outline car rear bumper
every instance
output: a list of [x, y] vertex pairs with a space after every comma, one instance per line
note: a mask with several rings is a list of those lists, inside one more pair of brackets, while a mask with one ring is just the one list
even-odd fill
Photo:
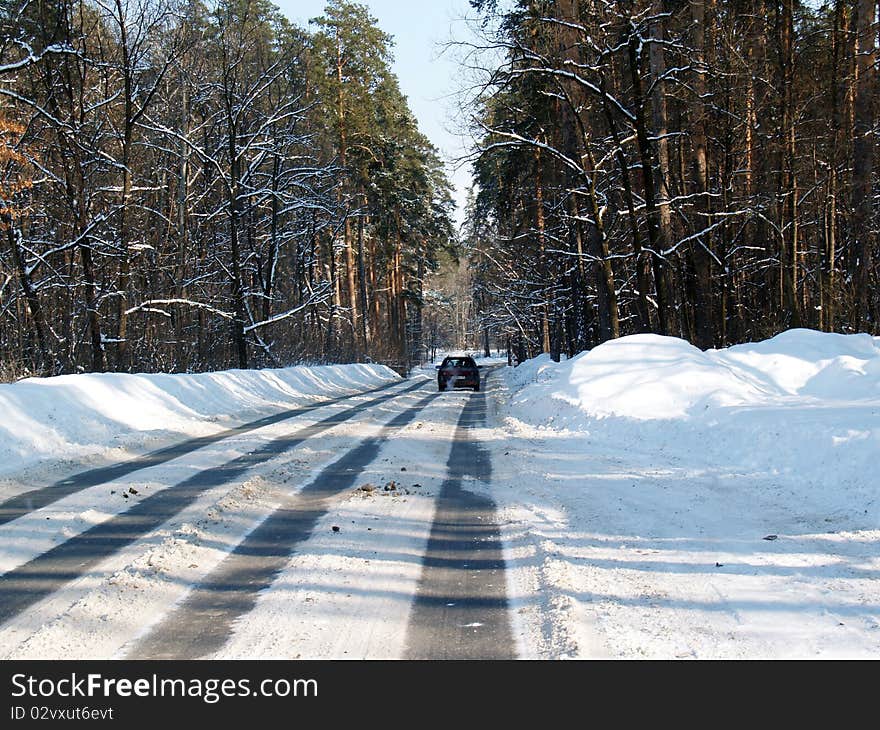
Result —
[[457, 377], [451, 377], [438, 380], [438, 386], [442, 388], [459, 387], [470, 387], [472, 388], [478, 386], [480, 382], [479, 378]]

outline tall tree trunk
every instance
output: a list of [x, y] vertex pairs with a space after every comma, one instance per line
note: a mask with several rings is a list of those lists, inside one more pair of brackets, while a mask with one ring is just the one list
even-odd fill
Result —
[[230, 253], [232, 260], [231, 274], [232, 278], [231, 282], [234, 318], [232, 324], [232, 332], [239, 368], [244, 369], [248, 368], [248, 348], [244, 329], [246, 325], [246, 311], [244, 297], [244, 286], [241, 268], [239, 233], [240, 210], [241, 204], [239, 159], [237, 145], [237, 129], [233, 121], [233, 116], [230, 108], [228, 116], [228, 142], [230, 163], [230, 177], [227, 202], [230, 245]]
[[[272, 309], [272, 299], [274, 295], [277, 274], [278, 258], [280, 254], [279, 225], [279, 218], [280, 212], [279, 199], [281, 194], [280, 183], [281, 155], [277, 152], [273, 155], [272, 174], [272, 192], [270, 216], [270, 224], [269, 247], [267, 265], [264, 280], [263, 319], [267, 320], [271, 317]], [[278, 146], [276, 139], [276, 151]]]
[[[188, 226], [189, 184], [189, 146], [183, 141], [179, 141], [179, 160], [177, 194], [177, 221], [178, 253], [175, 277], [177, 298], [186, 299], [187, 294], [186, 279], [186, 268], [189, 245]], [[184, 315], [184, 307], [177, 305], [175, 312], [175, 371], [185, 370]], [[179, 80], [182, 95], [180, 125], [181, 133], [185, 137], [188, 133], [190, 111], [189, 106], [189, 87], [181, 73]]]
[[378, 242], [372, 239], [370, 243], [371, 257], [373, 265], [369, 267], [369, 289], [372, 294], [372, 319], [373, 325], [378, 331], [381, 321], [381, 307], [380, 298], [377, 293], [378, 255], [377, 251], [378, 247]]
[[841, 76], [845, 76], [840, 67], [843, 45], [842, 40], [848, 30], [843, 0], [835, 0], [832, 36], [832, 65], [830, 83], [831, 116], [829, 133], [831, 137], [831, 147], [828, 164], [829, 169], [824, 216], [824, 244], [821, 283], [821, 321], [823, 331], [834, 332], [836, 328], [837, 279], [836, 274], [837, 242], [837, 216], [839, 185], [840, 152], [842, 145], [842, 89]]
[[106, 366], [103, 338], [97, 306], [96, 295], [97, 289], [95, 281], [94, 267], [91, 248], [88, 243], [79, 244], [79, 248], [83, 270], [85, 302], [89, 327], [92, 356], [92, 372], [105, 372]]
[[124, 135], [122, 159], [123, 175], [119, 216], [118, 234], [120, 253], [119, 277], [116, 295], [117, 315], [116, 370], [124, 373], [131, 369], [130, 348], [128, 340], [128, 316], [127, 311], [130, 298], [130, 280], [131, 258], [128, 214], [132, 183], [131, 176], [131, 156], [132, 130], [127, 122]]
[[540, 275], [547, 284], [541, 292], [541, 315], [542, 353], [550, 353], [549, 299], [552, 288], [550, 284], [552, 280], [547, 259], [545, 229], [544, 192], [540, 148], [536, 147], [534, 152], [535, 164], [535, 214], [538, 237], [538, 247]]
[[778, 30], [779, 60], [781, 72], [781, 87], [780, 97], [782, 126], [780, 132], [782, 138], [780, 149], [779, 224], [781, 304], [790, 327], [801, 327], [801, 314], [797, 294], [798, 266], [798, 226], [796, 160], [796, 137], [794, 99], [794, 43], [793, 0], [782, 0]]
[[600, 93], [605, 117], [611, 133], [623, 188], [635, 261], [637, 294], [636, 307], [641, 332], [651, 332], [652, 328], [648, 301], [649, 277], [651, 262], [650, 257], [643, 248], [641, 234], [635, 208], [635, 201], [628, 161], [623, 149], [623, 143], [607, 96], [605, 76], [600, 74]]
[[712, 348], [714, 341], [714, 312], [712, 298], [711, 264], [712, 236], [707, 230], [711, 224], [708, 181], [708, 169], [705, 100], [707, 90], [705, 56], [705, 28], [706, 0], [690, 0], [692, 22], [691, 43], [692, 58], [695, 68], [693, 85], [697, 103], [691, 106], [691, 183], [697, 215], [698, 237], [690, 246], [695, 278], [694, 285], [695, 299], [693, 303], [695, 344], [702, 349]]
[[399, 238], [395, 254], [395, 271], [397, 279], [397, 286], [398, 296], [396, 301], [398, 308], [398, 320], [401, 360], [406, 363], [407, 357], [407, 314], [408, 310], [406, 297], [404, 295], [405, 286], [402, 262], [403, 251], [402, 242]]
[[664, 229], [655, 196], [656, 187], [655, 178], [656, 164], [645, 117], [645, 102], [640, 65], [640, 42], [637, 36], [631, 35], [628, 45], [628, 62], [635, 100], [635, 129], [642, 171], [648, 234], [655, 283], [659, 332], [665, 335], [672, 334], [672, 326], [671, 285], [668, 264], [665, 258], [669, 235], [668, 229]]
[[662, 16], [664, 9], [664, 0], [654, 0], [652, 11], [654, 17], [650, 24], [649, 32], [652, 41], [649, 46], [649, 64], [653, 82], [653, 91], [651, 97], [653, 132], [657, 142], [657, 168], [655, 178], [655, 193], [661, 230], [672, 231], [672, 221], [669, 201], [670, 195], [668, 119], [664, 77], [666, 73], [665, 50], [663, 44], [665, 37], [664, 21]]
[[[587, 238], [590, 252], [594, 258], [593, 269], [599, 319], [599, 337], [601, 341], [619, 337], [619, 316], [612, 264], [595, 185], [595, 172], [586, 129], [580, 111], [583, 104], [583, 91], [578, 83], [565, 80], [562, 85], [568, 100], [562, 109], [562, 137], [564, 152], [568, 158], [584, 166], [584, 160], [588, 161], [588, 167], [580, 177], [585, 185], [593, 220], [587, 225]], [[561, 21], [558, 33], [558, 54], [565, 70], [574, 71], [579, 61], [580, 0], [556, 0], [556, 17]], [[549, 313], [547, 319], [548, 325], [546, 338], [542, 328], [542, 340], [549, 345]], [[570, 225], [581, 226], [580, 220], [574, 219]]]
[[54, 366], [52, 354], [48, 344], [47, 334], [48, 328], [41, 303], [26, 265], [21, 246], [21, 233], [16, 226], [11, 214], [5, 212], [0, 215], [0, 222], [6, 231], [6, 235], [14, 267], [19, 279], [19, 284], [25, 297], [37, 340], [40, 357], [40, 373], [45, 376], [51, 375]]
[[126, 15], [128, 8], [124, 7], [122, 0], [115, 0], [115, 19], [119, 34], [119, 48], [122, 60], [123, 105], [121, 162], [122, 166], [122, 180], [118, 230], [118, 243], [120, 250], [120, 261], [118, 285], [116, 295], [117, 324], [116, 349], [116, 360], [115, 364], [117, 371], [124, 372], [131, 370], [130, 349], [128, 338], [128, 316], [127, 311], [130, 298], [130, 278], [131, 258], [128, 214], [132, 188], [131, 157], [134, 128], [134, 103], [133, 74], [128, 35], [128, 24], [130, 20]]
[[[345, 266], [348, 300], [351, 316], [352, 344], [357, 351], [359, 342], [358, 327], [358, 296], [356, 284], [356, 272], [355, 255], [352, 242], [352, 235], [350, 218], [346, 211], [343, 230], [344, 236], [344, 246]], [[343, 90], [345, 89], [343, 74], [343, 67], [344, 63], [342, 55], [341, 40], [337, 29], [336, 46], [337, 101], [337, 112], [339, 123], [339, 146], [340, 164], [344, 175], [351, 177], [350, 171], [346, 171], [348, 147], [345, 110]], [[339, 200], [341, 204], [344, 199], [344, 193], [343, 186], [339, 186]]]
[[337, 315], [340, 299], [340, 291], [335, 240], [331, 236], [328, 245], [328, 251], [330, 294], [327, 328], [325, 342], [325, 356], [329, 355], [331, 359], [339, 358], [338, 347], [338, 339]]
[[413, 314], [413, 342], [410, 351], [410, 363], [417, 362], [422, 363], [423, 343], [423, 314], [422, 310], [424, 293], [423, 286], [425, 274], [425, 256], [424, 251], [420, 245], [418, 255], [416, 289], [413, 305], [414, 309]]
[[872, 183], [874, 146], [873, 135], [873, 96], [875, 89], [875, 0], [858, 0], [855, 24], [857, 48], [856, 74], [854, 94], [854, 116], [852, 206], [853, 210], [851, 274], [854, 284], [854, 301], [853, 324], [856, 330], [861, 329], [869, 315], [870, 297], [869, 287], [870, 275], [873, 266], [874, 226]]
[[588, 194], [593, 222], [589, 230], [591, 252], [594, 260], [593, 265], [597, 291], [600, 342], [620, 337], [619, 311], [609, 244], [596, 185], [596, 173], [594, 157], [591, 149], [588, 148], [585, 157], [588, 167], [587, 172], [589, 176]]
[[361, 349], [360, 322], [358, 299], [357, 274], [357, 267], [351, 229], [350, 220], [346, 217], [345, 226], [345, 245], [344, 249], [345, 259], [346, 280], [348, 296], [348, 302], [351, 314], [352, 344], [354, 349], [358, 354]]
[[[232, 325], [233, 339], [237, 355], [238, 367], [245, 370], [248, 366], [248, 348], [244, 329], [246, 325], [246, 312], [244, 300], [244, 289], [241, 270], [239, 238], [239, 214], [234, 209], [229, 217], [230, 249], [232, 260], [232, 293], [234, 313], [234, 319]], [[233, 193], [231, 202], [233, 206], [235, 197]]]
[[359, 332], [360, 342], [360, 351], [367, 354], [370, 334], [368, 323], [368, 315], [367, 282], [364, 243], [364, 235], [366, 202], [366, 196], [361, 189], [360, 197], [362, 210], [358, 220], [357, 247], [357, 259], [360, 306], [360, 328]]

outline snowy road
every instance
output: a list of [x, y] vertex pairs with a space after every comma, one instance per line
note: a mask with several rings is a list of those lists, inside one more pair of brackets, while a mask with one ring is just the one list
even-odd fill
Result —
[[[211, 444], [308, 413], [318, 408], [345, 400], [351, 396], [343, 396], [338, 398], [326, 400], [320, 403], [287, 410], [257, 419], [213, 435], [189, 439], [156, 450], [134, 459], [77, 473], [45, 487], [29, 490], [0, 502], [0, 525], [23, 516], [34, 510], [48, 505], [64, 497], [87, 488], [111, 482], [148, 467], [162, 464]], [[380, 386], [365, 393], [381, 391], [391, 387], [391, 384]]]
[[[0, 504], [0, 621], [0, 657], [83, 658], [310, 657], [515, 656], [508, 618], [503, 558], [491, 500], [462, 488], [465, 481], [489, 482], [489, 455], [473, 442], [470, 424], [485, 418], [485, 395], [461, 391], [437, 394], [433, 378], [420, 377], [268, 416], [219, 433], [174, 444], [131, 461], [74, 474], [46, 486], [21, 491]], [[356, 569], [357, 579], [341, 578]]]
[[465, 489], [462, 484], [470, 477], [485, 485], [491, 483], [492, 468], [490, 453], [479, 444], [473, 429], [486, 426], [487, 412], [486, 396], [484, 391], [468, 400], [459, 419], [448, 463], [449, 475], [441, 489], [424, 560], [419, 587], [409, 624], [406, 657], [413, 659], [515, 659], [515, 645], [509, 621], [504, 559], [500, 533], [496, 520], [496, 507], [491, 498]]
[[[153, 450], [138, 460], [78, 473], [45, 465], [45, 481], [9, 478], [0, 488], [0, 659], [167, 657], [241, 658], [783, 658], [880, 656], [880, 502], [875, 473], [880, 433], [880, 339], [794, 330], [767, 341], [705, 353], [677, 339], [646, 335], [623, 338], [558, 364], [543, 356], [513, 368], [488, 366], [483, 390], [437, 393], [433, 367], [405, 381], [376, 365], [222, 374], [207, 397], [192, 384], [204, 376], [162, 376], [162, 391], [154, 390], [152, 376], [114, 376], [109, 385], [155, 399], [157, 413], [169, 414], [190, 438], [161, 441], [134, 429], [134, 444], [150, 443]], [[262, 409], [241, 415], [241, 424], [223, 417], [224, 393], [248, 403], [263, 392]], [[85, 376], [71, 383], [5, 386], [32, 391], [77, 386], [89, 394], [109, 377]], [[106, 454], [102, 415], [86, 438], [70, 427], [77, 443], [94, 442], [93, 454]], [[179, 402], [158, 397], [174, 389], [188, 397]], [[320, 390], [321, 374], [336, 377], [335, 385]], [[25, 452], [18, 462], [35, 468]]]

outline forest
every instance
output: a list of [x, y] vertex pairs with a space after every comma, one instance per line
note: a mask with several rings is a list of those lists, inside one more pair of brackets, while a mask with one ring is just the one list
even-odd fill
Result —
[[5, 0], [0, 7], [0, 355], [4, 378], [88, 371], [192, 371], [284, 365], [298, 362], [405, 361], [421, 341], [421, 285], [440, 251], [454, 242], [451, 193], [438, 153], [421, 133], [391, 70], [392, 42], [362, 5], [335, 0], [306, 28], [295, 27], [265, 0], [127, 0]]
[[472, 113], [476, 189], [464, 238], [472, 257], [472, 279], [480, 327], [509, 340], [521, 358], [543, 352], [572, 354], [625, 334], [649, 332], [682, 337], [703, 349], [762, 339], [789, 328], [806, 327], [831, 332], [878, 332], [880, 293], [878, 286], [875, 151], [877, 136], [877, 1], [815, 2], [784, 0], [517, 1], [472, 0], [481, 17], [482, 47], [498, 51], [502, 62], [484, 70]]
[[791, 328], [880, 333], [876, 204], [878, 2], [874, 0], [471, 0], [473, 39], [462, 40], [461, 114], [470, 134], [473, 186], [459, 231], [444, 160], [419, 127], [392, 71], [393, 43], [364, 5], [335, 0], [304, 29], [293, 24], [266, 0], [2, 0], [0, 18], [0, 379], [88, 371], [188, 372], [320, 362], [377, 361], [405, 369], [443, 346], [510, 347], [521, 360], [545, 352], [557, 359], [627, 334], [649, 332], [682, 337], [703, 349], [762, 339]]

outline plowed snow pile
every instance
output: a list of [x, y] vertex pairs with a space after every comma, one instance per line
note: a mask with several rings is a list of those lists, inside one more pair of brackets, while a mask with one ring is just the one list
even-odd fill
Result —
[[531, 653], [543, 656], [603, 652], [616, 656], [880, 656], [880, 486], [875, 473], [880, 450], [880, 339], [865, 335], [835, 335], [800, 329], [760, 342], [704, 352], [679, 339], [652, 335], [627, 336], [557, 364], [543, 356], [503, 371], [510, 400], [498, 400], [498, 413], [509, 435], [498, 458], [510, 487], [502, 502], [520, 540], [533, 544], [529, 564], [511, 553], [520, 573], [515, 582], [527, 596], [529, 583], [541, 586], [547, 602], [557, 601], [567, 632], [549, 637], [534, 626]]
[[82, 374], [45, 378], [32, 378], [0, 386], [0, 475], [20, 473], [31, 465], [43, 470], [64, 459], [73, 462], [124, 458], [128, 449], [139, 450], [188, 437], [209, 435], [263, 415], [399, 380], [394, 372], [382, 365], [335, 365], [256, 370], [235, 370], [197, 374]]
[[[636, 335], [609, 342], [557, 365], [545, 355], [526, 362], [510, 374], [510, 385], [520, 388], [514, 403], [517, 410], [529, 414], [532, 423], [562, 416], [575, 421], [584, 416], [595, 418], [616, 416], [641, 420], [696, 418], [713, 408], [729, 406], [762, 406], [793, 403], [793, 398], [816, 405], [830, 401], [880, 401], [880, 339], [864, 335], [836, 335], [807, 330], [790, 330], [769, 340], [704, 352], [678, 338], [655, 335]], [[566, 404], [581, 414], [567, 413]]]
[[704, 352], [678, 338], [649, 335], [626, 336], [557, 364], [544, 355], [506, 373], [513, 395], [506, 413], [516, 419], [540, 427], [575, 431], [620, 440], [623, 447], [661, 451], [714, 464], [733, 463], [796, 470], [809, 482], [824, 476], [838, 481], [846, 474], [865, 477], [880, 451], [880, 339], [865, 335], [841, 335], [793, 329], [766, 341]]

